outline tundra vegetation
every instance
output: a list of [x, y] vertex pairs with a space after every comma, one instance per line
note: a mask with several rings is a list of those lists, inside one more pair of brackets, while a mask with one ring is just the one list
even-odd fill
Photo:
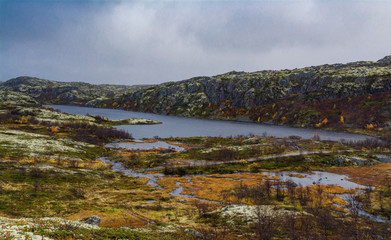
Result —
[[[180, 82], [151, 86], [97, 86], [79, 83], [64, 83], [25, 77], [13, 79], [0, 85], [0, 126], [0, 239], [391, 239], [391, 197], [390, 70], [390, 56], [378, 61], [328, 65], [301, 69], [247, 73], [234, 72], [212, 77], [201, 77]], [[158, 113], [234, 120], [238, 119], [278, 124], [349, 131], [379, 136], [362, 141], [324, 141], [315, 134], [312, 139], [302, 139], [296, 136], [277, 138], [269, 136], [254, 136], [168, 138], [142, 139], [146, 144], [161, 141], [183, 148], [184, 152], [171, 149], [118, 149], [106, 147], [108, 143], [119, 142], [137, 144], [130, 133], [112, 127], [123, 124], [159, 124], [147, 119], [128, 119], [115, 121], [99, 116], [82, 116], [63, 113], [40, 104], [45, 103], [65, 103], [66, 101], [76, 105], [117, 108]], [[319, 178], [304, 185], [285, 178], [304, 179], [313, 173], [335, 173], [339, 180], [355, 186], [349, 188], [336, 185], [324, 185]], [[86, 223], [93, 216], [99, 216], [100, 222], [96, 225]], [[101, 161], [103, 157], [117, 166]]]
[[[0, 189], [1, 237], [7, 239], [24, 236], [48, 239], [106, 239], [111, 238], [144, 239], [196, 239], [200, 238], [223, 239], [335, 239], [343, 238], [362, 239], [390, 238], [390, 225], [360, 216], [359, 211], [365, 211], [385, 220], [390, 217], [390, 166], [389, 142], [374, 140], [362, 142], [336, 142], [300, 139], [294, 136], [284, 139], [254, 136], [173, 138], [143, 140], [147, 142], [164, 141], [170, 144], [183, 147], [186, 151], [176, 152], [170, 149], [134, 150], [104, 148], [106, 143], [121, 140], [132, 144], [132, 138], [129, 134], [110, 127], [110, 120], [96, 116], [80, 116], [62, 113], [46, 107], [18, 106], [6, 104], [1, 106], [1, 133]], [[294, 177], [300, 177], [310, 171], [327, 171], [345, 174], [364, 186], [374, 187], [360, 190], [314, 184], [305, 186], [283, 181], [277, 176], [269, 176], [264, 172], [281, 170], [300, 172]], [[157, 183], [162, 189], [156, 189], [147, 184], [148, 179], [134, 177], [111, 171], [110, 166], [96, 159], [103, 156], [121, 163], [129, 169], [148, 169], [152, 172], [163, 172], [167, 176], [158, 178]], [[102, 217], [99, 227], [86, 224], [81, 221], [94, 215]], [[169, 193], [178, 187], [178, 182], [183, 189], [181, 194], [193, 197], [173, 196]], [[300, 156], [282, 156], [293, 152], [317, 152]], [[268, 156], [272, 158], [257, 161], [255, 159]]]

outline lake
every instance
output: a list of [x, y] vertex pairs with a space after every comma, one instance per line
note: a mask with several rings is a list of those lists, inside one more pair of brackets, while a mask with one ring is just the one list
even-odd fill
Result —
[[81, 115], [86, 115], [86, 114], [103, 116], [113, 120], [117, 120], [131, 118], [142, 118], [160, 121], [163, 124], [145, 125], [134, 125], [116, 126], [116, 128], [125, 130], [131, 133], [135, 139], [150, 138], [157, 136], [162, 138], [171, 137], [217, 136], [225, 137], [239, 135], [245, 135], [252, 134], [260, 136], [265, 135], [279, 137], [288, 137], [294, 135], [299, 136], [306, 139], [310, 139], [315, 133], [319, 134], [321, 140], [327, 140], [340, 141], [341, 139], [350, 140], [365, 140], [368, 136], [320, 130], [289, 127], [255, 123], [218, 120], [212, 120], [182, 117], [161, 115], [148, 113], [136, 112], [122, 110], [99, 108], [94, 108], [60, 105], [50, 105], [50, 106], [63, 112]]

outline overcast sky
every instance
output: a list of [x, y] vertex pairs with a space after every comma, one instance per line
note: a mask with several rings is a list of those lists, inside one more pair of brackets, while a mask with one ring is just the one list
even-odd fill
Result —
[[285, 69], [330, 63], [343, 63], [360, 60], [370, 60], [374, 61], [391, 54], [391, 1], [325, 1], [287, 0], [239, 1], [98, 1], [0, 0], [0, 80], [7, 80], [19, 76], [31, 76], [60, 81], [82, 81], [92, 83], [126, 84], [151, 84], [181, 80], [196, 76], [206, 76], [219, 74], [234, 70], [247, 72], [271, 69]]

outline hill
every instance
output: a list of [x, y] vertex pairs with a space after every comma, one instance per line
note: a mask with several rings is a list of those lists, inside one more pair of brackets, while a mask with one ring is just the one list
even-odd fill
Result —
[[0, 83], [0, 90], [5, 91], [19, 92], [29, 96], [41, 103], [48, 104], [66, 104], [79, 105], [94, 104], [89, 102], [99, 101], [108, 98], [114, 98], [118, 95], [142, 89], [151, 86], [149, 85], [137, 85], [133, 86], [115, 85], [104, 84], [98, 85], [81, 82], [60, 82], [24, 76], [11, 79], [5, 82]]
[[375, 62], [363, 61], [341, 64], [314, 66], [298, 69], [273, 71], [269, 70], [248, 73], [235, 71], [209, 77], [197, 77], [177, 82], [171, 82], [150, 86], [139, 86], [133, 87], [106, 85], [93, 85], [85, 83], [62, 83], [34, 78], [20, 77], [0, 84], [0, 90], [20, 91], [43, 103], [72, 104], [95, 107], [116, 108], [128, 110], [180, 116], [230, 120], [237, 120], [306, 127], [335, 127], [387, 128], [391, 128], [391, 55]]
[[338, 127], [345, 126], [368, 127], [389, 127], [391, 123], [391, 103], [390, 99], [391, 81], [391, 55], [376, 62], [358, 62], [308, 67], [300, 69], [273, 71], [262, 71], [250, 73], [240, 72], [230, 72], [225, 74], [209, 77], [198, 77], [178, 82], [171, 82], [153, 86], [149, 88], [129, 93], [99, 104], [100, 107], [122, 108], [128, 110], [174, 115], [215, 119], [240, 120], [305, 127]]

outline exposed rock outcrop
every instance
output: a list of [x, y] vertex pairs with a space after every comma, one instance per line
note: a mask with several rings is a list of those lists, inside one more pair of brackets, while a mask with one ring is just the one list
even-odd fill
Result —
[[3, 104], [7, 104], [23, 106], [38, 106], [40, 105], [36, 100], [29, 96], [21, 93], [20, 92], [6, 91], [0, 91], [0, 103]]
[[87, 223], [88, 224], [98, 226], [100, 224], [101, 220], [101, 218], [99, 216], [95, 215], [93, 216], [92, 216], [88, 218], [83, 220], [83, 222]]

